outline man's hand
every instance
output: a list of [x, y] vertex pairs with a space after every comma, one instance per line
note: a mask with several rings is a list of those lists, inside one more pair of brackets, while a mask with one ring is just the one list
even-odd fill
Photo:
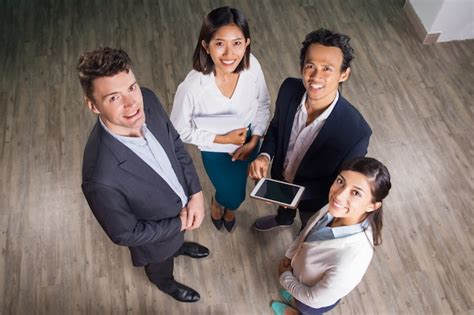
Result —
[[186, 207], [183, 207], [179, 215], [179, 217], [181, 221], [181, 230], [179, 231], [183, 231], [187, 229], [187, 220], [188, 212]]
[[187, 230], [192, 230], [197, 228], [201, 225], [204, 218], [204, 199], [202, 191], [201, 191], [191, 196], [186, 207], [187, 211], [187, 215], [186, 222]]
[[278, 269], [278, 273], [280, 276], [283, 272], [287, 271], [291, 271], [292, 272], [293, 270], [291, 266], [291, 260], [285, 256], [280, 262]]
[[248, 176], [252, 179], [254, 180], [258, 180], [266, 176], [267, 176], [268, 169], [269, 167], [270, 161], [267, 156], [263, 155], [260, 155], [250, 164], [248, 172]]

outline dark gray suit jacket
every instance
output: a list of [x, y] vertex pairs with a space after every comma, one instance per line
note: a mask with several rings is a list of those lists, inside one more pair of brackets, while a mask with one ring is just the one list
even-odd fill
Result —
[[[184, 205], [172, 189], [159, 175], [128, 148], [108, 133], [98, 120], [90, 135], [84, 152], [82, 190], [94, 215], [111, 240], [116, 244], [129, 246], [134, 266], [143, 266], [149, 263], [162, 261], [175, 253], [182, 246], [184, 233], [180, 231], [181, 225], [179, 214]], [[181, 140], [156, 96], [150, 89], [142, 89], [147, 127], [163, 147], [180, 182], [188, 196], [201, 191], [199, 180], [190, 156], [186, 151]]]
[[[359, 111], [340, 95], [339, 99], [318, 135], [311, 145], [301, 162], [295, 176], [294, 183], [307, 187], [299, 205], [316, 211], [326, 204], [330, 187], [335, 178], [342, 163], [347, 160], [359, 156], [366, 156], [370, 136], [373, 132]], [[287, 78], [281, 85], [276, 103], [275, 112], [266, 134], [260, 151], [269, 154], [273, 159], [271, 171], [271, 175], [273, 179], [283, 180], [282, 172], [287, 151], [294, 119], [297, 109], [306, 90], [301, 79]]]

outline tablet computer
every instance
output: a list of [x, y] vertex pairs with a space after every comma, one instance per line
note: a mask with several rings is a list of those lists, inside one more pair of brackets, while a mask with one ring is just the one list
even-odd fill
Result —
[[296, 208], [302, 196], [303, 192], [305, 188], [302, 186], [280, 181], [267, 178], [261, 178], [253, 190], [250, 195], [251, 197], [273, 203], [277, 204], [284, 207], [291, 208]]

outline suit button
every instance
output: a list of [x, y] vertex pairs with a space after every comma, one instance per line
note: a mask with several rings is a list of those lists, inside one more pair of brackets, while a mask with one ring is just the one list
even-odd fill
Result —
[[176, 202], [178, 205], [180, 203], [180, 199], [177, 199]]

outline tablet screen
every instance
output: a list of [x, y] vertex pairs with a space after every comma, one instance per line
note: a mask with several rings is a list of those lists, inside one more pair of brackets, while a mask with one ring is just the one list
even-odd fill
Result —
[[255, 194], [256, 196], [277, 201], [283, 203], [287, 204], [291, 204], [299, 189], [299, 187], [273, 181], [265, 180]]

